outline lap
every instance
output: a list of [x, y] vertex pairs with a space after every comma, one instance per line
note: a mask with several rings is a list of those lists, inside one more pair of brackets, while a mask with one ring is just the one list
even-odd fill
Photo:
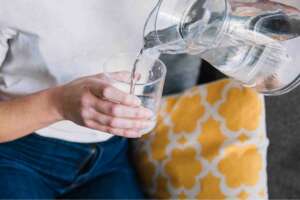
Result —
[[4, 161], [0, 159], [0, 197], [4, 199], [29, 199], [54, 198], [54, 193], [43, 181], [40, 177], [29, 169], [19, 164], [14, 164], [16, 163]]
[[90, 199], [95, 198], [100, 199], [98, 198], [111, 199], [142, 199], [143, 195], [140, 187], [137, 181], [135, 174], [132, 170], [125, 170], [117, 170], [107, 174], [98, 177], [88, 182], [68, 193], [64, 198], [83, 198]]
[[[142, 197], [139, 186], [136, 181], [135, 174], [128, 160], [127, 141], [120, 138], [115, 138], [105, 142], [97, 144], [97, 148], [99, 152], [96, 157], [90, 157], [90, 145], [81, 145], [53, 140], [33, 135], [13, 142], [0, 145], [0, 197], [12, 199], [23, 198], [24, 199], [41, 198], [49, 199], [58, 197], [57, 194], [64, 194], [72, 188], [71, 196], [83, 198], [137, 198]], [[79, 185], [73, 192], [73, 187]], [[86, 157], [91, 159], [86, 162]]]

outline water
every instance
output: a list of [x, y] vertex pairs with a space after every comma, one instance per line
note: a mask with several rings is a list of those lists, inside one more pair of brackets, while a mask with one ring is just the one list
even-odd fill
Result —
[[144, 50], [144, 48], [142, 48], [137, 56], [136, 60], [135, 60], [131, 74], [130, 87], [130, 94], [134, 94], [136, 82], [137, 82], [137, 78], [136, 75], [138, 64], [143, 54]]
[[214, 66], [225, 74], [233, 78], [242, 82], [246, 85], [257, 88], [261, 91], [274, 90], [283, 87], [287, 80], [291, 79], [287, 73], [282, 77], [281, 66], [286, 66], [291, 60], [287, 53], [287, 51], [279, 42], [291, 39], [300, 36], [300, 19], [298, 15], [288, 15], [279, 11], [275, 12], [265, 13], [254, 17], [248, 16], [236, 16], [234, 15], [229, 17], [230, 21], [224, 24], [221, 18], [216, 20], [211, 24], [201, 24], [201, 21], [183, 24], [179, 29], [175, 26], [149, 33], [145, 38], [145, 48], [153, 49], [160, 52], [175, 54], [181, 53], [198, 54]]
[[[273, 91], [285, 87], [288, 79], [292, 83], [293, 80], [290, 80], [294, 75], [286, 73], [282, 73], [282, 67], [286, 67], [291, 61], [286, 48], [279, 43], [300, 36], [300, 31], [295, 28], [300, 26], [300, 20], [297, 15], [293, 17], [291, 16], [287, 17], [283, 12], [272, 12], [257, 16], [251, 19], [248, 17], [231, 17], [230, 25], [225, 33], [221, 34], [213, 48], [206, 48], [205, 51], [201, 52], [201, 57], [209, 62], [218, 69], [228, 76], [240, 81], [247, 86], [254, 87], [264, 93], [268, 91]], [[248, 22], [249, 26], [245, 26]], [[202, 37], [206, 35], [203, 33]]]
[[[156, 110], [156, 103], [155, 99], [149, 96], [143, 95], [138, 95], [137, 97], [141, 100], [142, 104], [142, 106], [149, 109], [154, 113], [158, 112]], [[156, 125], [157, 119], [156, 115], [154, 115], [152, 119], [151, 117], [151, 121], [153, 122], [152, 126], [151, 126], [148, 128], [141, 130], [142, 135], [143, 134], [146, 134], [153, 130], [154, 129]]]
[[[159, 58], [160, 53], [154, 48], [148, 48], [144, 45], [139, 52], [134, 62], [133, 67], [131, 72], [130, 87], [130, 94], [134, 94], [135, 92], [136, 83], [140, 80], [139, 79], [138, 70], [139, 64], [144, 53], [150, 55], [154, 58]], [[151, 75], [150, 73], [148, 78], [151, 79]]]
[[[143, 55], [145, 48], [142, 48], [137, 56], [136, 60], [135, 60], [131, 74], [130, 87], [130, 94], [135, 94], [136, 82], [137, 84], [138, 79], [136, 76], [136, 72], [137, 72], [140, 60]], [[137, 96], [141, 101], [141, 106], [142, 106], [150, 110], [154, 113], [158, 112], [157, 111], [156, 109], [157, 107], [157, 102], [154, 95], [154, 97], [153, 97], [145, 95], [137, 95]], [[153, 118], [150, 119], [153, 125], [148, 128], [141, 130], [141, 134], [146, 134], [153, 130], [154, 129], [156, 125], [157, 119], [156, 115], [154, 115]], [[145, 86], [145, 88], [143, 88], [143, 92], [146, 93], [152, 94], [151, 92], [155, 88], [151, 88], [154, 86], [149, 85], [151, 86]]]

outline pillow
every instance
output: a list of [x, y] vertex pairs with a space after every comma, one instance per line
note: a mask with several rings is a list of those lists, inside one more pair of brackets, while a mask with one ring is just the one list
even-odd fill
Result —
[[222, 80], [207, 85], [195, 87], [180, 95], [166, 97], [163, 101], [156, 129], [151, 133], [138, 140], [134, 144], [134, 156], [136, 160], [137, 169], [147, 195], [152, 198], [209, 199], [238, 198], [243, 199], [268, 199], [267, 190], [266, 157], [268, 140], [266, 135], [264, 101], [263, 97], [251, 89], [242, 87], [238, 84], [229, 80]]

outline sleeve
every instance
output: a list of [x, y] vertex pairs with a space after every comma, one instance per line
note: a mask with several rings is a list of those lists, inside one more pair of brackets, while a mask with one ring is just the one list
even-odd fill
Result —
[[8, 28], [4, 28], [0, 27], [0, 101], [4, 99], [5, 95], [1, 93], [3, 92], [1, 90], [5, 84], [3, 72], [3, 65], [8, 53], [9, 49], [9, 40], [13, 39], [16, 37], [17, 33], [15, 30]]
[[35, 92], [43, 90], [56, 85], [56, 80], [48, 70], [48, 66], [44, 59], [39, 47], [39, 36], [35, 34], [23, 31], [19, 29], [10, 29], [12, 28], [2, 29], [0, 27], [0, 91], [6, 95], [22, 95], [31, 94]]
[[[0, 69], [2, 68], [1, 67], [6, 57], [7, 53], [9, 49], [9, 40], [14, 38], [16, 36], [17, 32], [15, 30], [8, 28], [0, 28]], [[0, 71], [0, 75], [1, 73], [1, 69]]]

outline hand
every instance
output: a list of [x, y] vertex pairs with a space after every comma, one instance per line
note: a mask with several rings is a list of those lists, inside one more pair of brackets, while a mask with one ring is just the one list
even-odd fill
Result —
[[[123, 92], [112, 86], [110, 82], [105, 75], [101, 74], [95, 76], [91, 76], [79, 79], [58, 88], [56, 106], [63, 119], [72, 121], [79, 125], [120, 136], [131, 138], [140, 137], [140, 130], [149, 127], [154, 123], [149, 120], [153, 116], [153, 112], [141, 106], [140, 100], [135, 96]], [[120, 78], [126, 78], [130, 77], [130, 73], [126, 72], [112, 73], [111, 75]]]

